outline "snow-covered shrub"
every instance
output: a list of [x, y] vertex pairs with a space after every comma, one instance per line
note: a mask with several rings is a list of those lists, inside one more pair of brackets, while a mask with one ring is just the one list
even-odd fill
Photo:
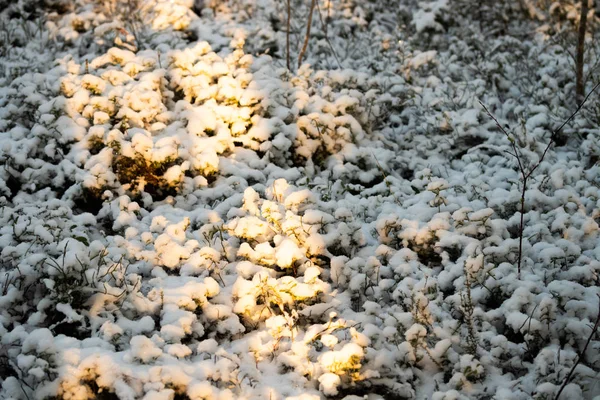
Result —
[[439, 21], [442, 17], [445, 10], [446, 12], [448, 5], [447, 0], [435, 0], [437, 1], [421, 2], [419, 3], [420, 9], [414, 13], [412, 22], [415, 26], [416, 32], [422, 32], [426, 30], [440, 31], [444, 30], [442, 25]]
[[[582, 352], [598, 312], [598, 150], [594, 112], [579, 113], [565, 130], [566, 142], [549, 150], [526, 187], [521, 278], [516, 272], [522, 186], [518, 163], [506, 152], [514, 149], [479, 105], [479, 99], [514, 136], [527, 167], [537, 163], [552, 130], [570, 115], [571, 62], [563, 44], [547, 41], [556, 27], [538, 27], [517, 3], [455, 1], [318, 1], [304, 66], [291, 72], [285, 68], [286, 2], [233, 0], [213, 2], [137, 0], [115, 9], [117, 3], [80, 0], [63, 8], [45, 5], [29, 15], [22, 0], [0, 10], [0, 21], [13, 32], [14, 45], [0, 53], [0, 398], [247, 399], [399, 398], [466, 399], [554, 398], [570, 368], [582, 357], [562, 397], [591, 399], [598, 394], [592, 377], [598, 372], [597, 335]], [[291, 57], [297, 55], [310, 2], [293, 1]]]

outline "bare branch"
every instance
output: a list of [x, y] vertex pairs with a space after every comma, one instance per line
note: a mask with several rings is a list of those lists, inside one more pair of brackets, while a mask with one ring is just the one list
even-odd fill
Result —
[[570, 115], [568, 119], [563, 122], [557, 129], [553, 131], [551, 138], [544, 151], [539, 161], [528, 173], [527, 177], [530, 177], [536, 169], [537, 169], [544, 159], [551, 145], [555, 142], [558, 135], [561, 131], [579, 112], [583, 107], [593, 92], [600, 86], [600, 82], [598, 82], [590, 92], [586, 96], [583, 101], [582, 101], [574, 112]]
[[562, 125], [554, 131], [553, 132], [551, 139], [551, 141], [554, 141], [559, 132], [563, 129], [564, 125], [565, 126], [574, 118], [583, 107], [591, 95], [600, 85], [600, 80], [586, 96], [579, 106], [577, 108], [566, 121], [564, 121]]
[[521, 159], [515, 140], [499, 122], [496, 118], [487, 108], [480, 100], [479, 102], [480, 104], [493, 121], [494, 121], [499, 129], [503, 132], [510, 142], [513, 149], [515, 158], [516, 158], [518, 163], [519, 169], [523, 176], [525, 176], [525, 170], [523, 165]]
[[[578, 366], [586, 352], [587, 348], [589, 345], [592, 339], [596, 333], [600, 325], [600, 300], [599, 303], [599, 308], [598, 313], [595, 324], [582, 350], [578, 356], [577, 360], [565, 378], [554, 400], [558, 400], [565, 387], [567, 386], [577, 366]], [[600, 295], [598, 295], [599, 301], [600, 299]]]
[[517, 266], [517, 275], [519, 280], [521, 276], [521, 272], [523, 245], [524, 218], [525, 206], [525, 197], [527, 189], [527, 181], [542, 163], [546, 156], [550, 148], [563, 128], [575, 117], [585, 104], [593, 92], [600, 86], [599, 81], [578, 106], [576, 110], [556, 129], [552, 133], [550, 139], [537, 163], [526, 170], [521, 159], [521, 154], [517, 147], [515, 138], [511, 136], [505, 128], [501, 125], [497, 119], [480, 100], [479, 102], [490, 118], [494, 121], [498, 128], [502, 131], [509, 141], [514, 153], [507, 151], [506, 152], [517, 159], [519, 170], [521, 174], [522, 183], [523, 187], [521, 193], [520, 208], [519, 244]]
[[342, 69], [341, 64], [337, 54], [328, 36], [328, 27], [323, 20], [319, 4], [317, 1], [316, 5], [322, 27], [324, 33], [325, 39], [328, 44], [333, 55], [337, 63], [339, 68]]
[[300, 68], [302, 64], [302, 60], [307, 49], [309, 41], [312, 21], [312, 19], [316, 3], [316, 0], [312, 0], [309, 12], [307, 23], [307, 28], [304, 43], [298, 58], [298, 68]]

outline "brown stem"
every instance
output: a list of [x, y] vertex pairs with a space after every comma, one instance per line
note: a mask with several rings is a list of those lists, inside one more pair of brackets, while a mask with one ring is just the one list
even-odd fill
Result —
[[307, 49], [309, 40], [312, 21], [312, 18], [316, 3], [316, 0], [312, 0], [308, 17], [306, 34], [302, 49], [299, 55], [298, 60], [298, 68], [300, 68], [302, 64], [302, 60]]
[[584, 64], [585, 38], [587, 22], [588, 4], [588, 0], [581, 0], [581, 11], [579, 25], [577, 49], [576, 62], [576, 100], [579, 105], [582, 101], [584, 96], [584, 87], [585, 85], [583, 73]]
[[525, 197], [527, 186], [527, 177], [523, 176], [523, 187], [521, 195], [520, 221], [519, 232], [519, 238], [518, 261], [518, 278], [520, 281], [521, 277], [522, 252], [523, 242], [524, 218], [525, 206]]
[[291, 0], [287, 0], [287, 21], [286, 42], [286, 52], [287, 50], [286, 58], [287, 66], [288, 70], [291, 70], [290, 53], [290, 40], [291, 18]]

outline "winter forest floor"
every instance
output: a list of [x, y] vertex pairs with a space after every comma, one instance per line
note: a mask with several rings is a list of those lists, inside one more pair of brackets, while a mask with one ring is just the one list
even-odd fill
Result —
[[[574, 58], [580, 2], [469, 0], [316, 0], [311, 19], [311, 0], [185, 0], [0, 0], [0, 399], [288, 400], [429, 399], [600, 399], [600, 333], [597, 329], [600, 287], [600, 89], [556, 136], [553, 132], [576, 110]], [[600, 21], [591, 9], [586, 49], [587, 93], [600, 81]]]

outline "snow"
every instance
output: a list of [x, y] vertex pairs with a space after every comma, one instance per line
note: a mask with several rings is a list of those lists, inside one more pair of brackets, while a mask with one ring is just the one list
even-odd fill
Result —
[[144, 363], [149, 362], [159, 357], [163, 354], [162, 350], [150, 339], [144, 336], [133, 336], [130, 341], [130, 352], [132, 357]]
[[[553, 130], [574, 110], [573, 44], [556, 36], [577, 26], [578, 2], [558, 2], [549, 10], [530, 0], [519, 4], [483, 2], [477, 10], [443, 0], [401, 2], [319, 1], [303, 66], [295, 68], [310, 2], [293, 2], [291, 68], [286, 69], [286, 2], [142, 0], [136, 13], [115, 2], [18, 0], [0, 8], [0, 364], [0, 399], [95, 398], [106, 395], [124, 399], [387, 399], [529, 399], [554, 398], [584, 346], [598, 315], [598, 274], [600, 270], [597, 93], [564, 129], [566, 143], [552, 145], [527, 182], [521, 216], [522, 177], [512, 144], [481, 106], [482, 102], [510, 133], [527, 171], [537, 165]], [[598, 335], [592, 341], [560, 398], [598, 399]], [[588, 51], [597, 52], [597, 32], [589, 31]], [[521, 217], [523, 225], [521, 272], [517, 271]]]
[[436, 17], [443, 11], [447, 10], [448, 0], [435, 0], [437, 1], [419, 2], [419, 9], [414, 13], [412, 21], [416, 28], [417, 32], [421, 32], [427, 29], [440, 30], [442, 26], [436, 21]]

